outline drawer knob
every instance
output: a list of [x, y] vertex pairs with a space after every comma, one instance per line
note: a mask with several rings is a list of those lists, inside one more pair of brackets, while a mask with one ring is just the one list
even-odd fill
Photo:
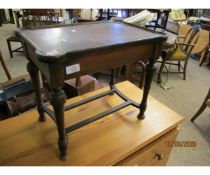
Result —
[[157, 153], [156, 155], [158, 159], [158, 160], [162, 160], [164, 157], [164, 155], [160, 153]]

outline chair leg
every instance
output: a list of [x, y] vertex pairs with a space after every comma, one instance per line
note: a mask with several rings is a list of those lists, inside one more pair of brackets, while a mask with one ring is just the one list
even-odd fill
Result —
[[207, 48], [204, 53], [205, 54], [201, 54], [204, 56], [201, 56], [200, 62], [199, 66], [203, 66], [201, 65], [206, 61], [208, 54], [209, 51], [207, 50], [210, 48]]
[[183, 76], [183, 80], [186, 80], [186, 72], [188, 61], [188, 59], [187, 59], [184, 64]]
[[166, 63], [167, 59], [169, 58], [169, 54], [168, 53], [164, 51], [165, 52], [161, 52], [162, 63], [161, 64], [158, 75], [157, 82], [159, 84], [163, 83], [162, 82], [162, 80], [161, 75]]
[[8, 69], [6, 65], [2, 55], [0, 50], [0, 62], [7, 76], [8, 80], [11, 80], [12, 79]]
[[11, 44], [9, 40], [7, 40], [8, 50], [9, 48], [10, 57], [13, 58], [13, 53], [11, 48]]
[[206, 102], [210, 97], [210, 88], [208, 92], [208, 93], [203, 103], [199, 109], [196, 113], [191, 119], [191, 122], [195, 122], [193, 121], [204, 111], [207, 106]]
[[180, 61], [178, 61], [178, 72], [180, 72], [180, 68], [181, 64], [180, 66]]

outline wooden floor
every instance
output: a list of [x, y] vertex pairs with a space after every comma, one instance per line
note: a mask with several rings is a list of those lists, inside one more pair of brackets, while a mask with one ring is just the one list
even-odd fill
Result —
[[[0, 122], [0, 165], [113, 165], [153, 141], [178, 125], [183, 119], [180, 115], [171, 110], [150, 96], [148, 102], [148, 107], [146, 113], [146, 118], [143, 120], [137, 120], [137, 115], [139, 111], [136, 107], [129, 106], [113, 114], [107, 116], [99, 120], [81, 128], [69, 134], [68, 137], [69, 142], [68, 147], [68, 156], [66, 161], [60, 161], [58, 158], [59, 151], [57, 145], [57, 132], [56, 127], [52, 120], [48, 117], [45, 123], [39, 123], [37, 111], [28, 112], [16, 117]], [[110, 95], [95, 101], [91, 102], [67, 112], [66, 111], [65, 120], [66, 127], [70, 125], [98, 113], [105, 111], [105, 110], [122, 103], [122, 99], [114, 95]], [[118, 84], [117, 87], [125, 94], [137, 102], [140, 102], [142, 91], [131, 83], [127, 81]], [[108, 87], [71, 99], [66, 104], [70, 104], [108, 89]]]

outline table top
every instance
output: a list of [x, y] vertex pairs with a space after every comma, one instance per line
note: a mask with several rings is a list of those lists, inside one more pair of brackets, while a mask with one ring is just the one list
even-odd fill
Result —
[[[69, 141], [67, 159], [66, 161], [60, 161], [57, 156], [58, 155], [57, 142], [58, 137], [55, 123], [49, 118], [43, 123], [38, 123], [38, 114], [36, 110], [25, 113], [17, 117], [15, 117], [0, 122], [0, 126], [1, 130], [0, 135], [0, 165], [85, 165], [114, 165], [128, 156], [164, 135], [178, 126], [183, 121], [183, 117], [156, 100], [150, 96], [148, 98], [148, 106], [145, 114], [146, 118], [143, 120], [138, 120], [137, 115], [140, 110], [132, 106], [129, 106], [74, 131], [68, 134]], [[68, 126], [90, 117], [91, 116], [100, 113], [120, 104], [124, 101], [115, 94], [113, 95], [107, 96], [65, 112], [65, 125]], [[134, 85], [127, 81], [116, 85], [119, 90], [133, 100], [139, 102], [144, 92]], [[108, 90], [109, 86], [105, 88], [67, 100], [67, 104], [71, 104]]]
[[32, 29], [23, 29], [16, 32], [27, 41], [35, 48], [36, 52], [39, 57], [45, 57], [45, 61], [52, 61], [65, 56], [74, 54], [84, 52], [113, 47], [126, 45], [127, 44], [135, 44], [147, 42], [162, 42], [167, 38], [164, 34], [150, 30], [137, 26], [131, 24], [127, 24], [123, 22], [112, 22], [102, 22], [88, 23], [73, 25], [67, 25], [50, 27], [46, 28], [47, 27]]

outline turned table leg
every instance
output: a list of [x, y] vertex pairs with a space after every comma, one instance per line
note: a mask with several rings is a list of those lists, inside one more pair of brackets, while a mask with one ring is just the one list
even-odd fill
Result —
[[56, 121], [58, 132], [59, 137], [58, 142], [58, 144], [60, 152], [60, 158], [61, 160], [65, 160], [66, 159], [67, 149], [67, 142], [68, 144], [67, 136], [65, 130], [64, 113], [64, 105], [66, 100], [66, 96], [64, 92], [61, 88], [57, 88], [52, 90], [52, 93], [50, 101], [53, 107], [56, 119]]
[[39, 114], [39, 121], [42, 122], [46, 120], [44, 113], [44, 109], [42, 101], [41, 96], [40, 81], [38, 68], [31, 62], [29, 60], [29, 63], [27, 65], [27, 70], [29, 73], [33, 84], [33, 88], [35, 93], [37, 105], [37, 109]]
[[146, 75], [144, 87], [143, 96], [141, 103], [139, 109], [140, 107], [140, 112], [137, 117], [139, 118], [137, 119], [144, 119], [145, 117], [145, 115], [144, 115], [147, 105], [147, 100], [151, 85], [153, 77], [154, 71], [155, 73], [156, 68], [153, 61], [150, 61], [148, 65], [147, 63], [146, 70]]
[[136, 64], [136, 65], [140, 65], [142, 69], [142, 73], [141, 78], [139, 84], [139, 88], [142, 89], [144, 84], [145, 78], [145, 72], [146, 74], [145, 69], [145, 63], [142, 61], [138, 61]]

